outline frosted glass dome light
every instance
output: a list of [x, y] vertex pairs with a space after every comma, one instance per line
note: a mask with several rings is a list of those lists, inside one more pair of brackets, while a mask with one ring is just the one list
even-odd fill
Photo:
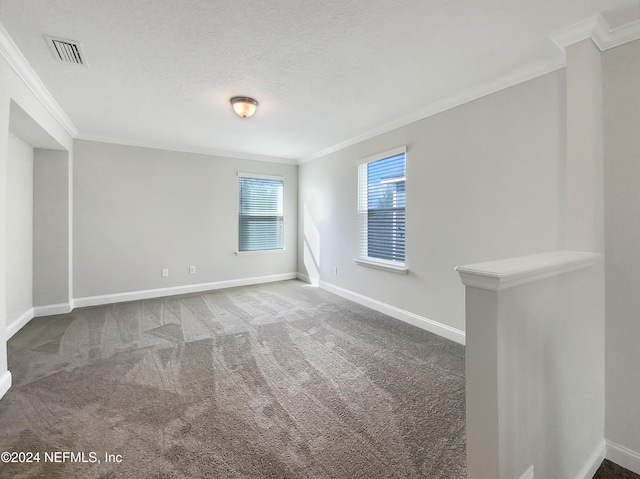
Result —
[[243, 118], [248, 118], [255, 114], [258, 106], [258, 102], [254, 99], [249, 97], [234, 97], [229, 100], [233, 109], [236, 114]]

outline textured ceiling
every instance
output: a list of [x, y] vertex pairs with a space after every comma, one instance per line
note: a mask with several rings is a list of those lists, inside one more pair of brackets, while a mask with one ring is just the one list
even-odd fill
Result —
[[[548, 35], [600, 12], [613, 23], [637, 14], [638, 0], [328, 0], [318, 2], [295, 0], [0, 0], [0, 21], [58, 103], [78, 129], [81, 138], [190, 151], [224, 151], [289, 159], [304, 159], [350, 139], [377, 130], [463, 92], [525, 71], [548, 71], [562, 65], [564, 53], [550, 40]], [[90, 68], [57, 62], [45, 42], [44, 34], [80, 41]], [[237, 95], [254, 96], [261, 104], [256, 116], [243, 120], [233, 115], [227, 99]]]

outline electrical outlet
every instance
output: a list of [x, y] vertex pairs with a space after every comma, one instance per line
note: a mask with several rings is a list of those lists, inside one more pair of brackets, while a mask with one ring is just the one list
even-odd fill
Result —
[[163, 268], [161, 271], [162, 278], [163, 277], [168, 277], [169, 275], [169, 270], [167, 268]]
[[189, 274], [196, 274], [196, 267], [194, 266], [190, 266], [189, 269]]
[[338, 268], [339, 267], [335, 266], [334, 265], [332, 273], [333, 275], [337, 275], [338, 273]]

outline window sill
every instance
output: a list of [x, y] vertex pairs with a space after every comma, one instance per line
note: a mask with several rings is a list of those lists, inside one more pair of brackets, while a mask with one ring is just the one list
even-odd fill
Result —
[[237, 256], [264, 255], [262, 254], [273, 254], [284, 253], [286, 249], [282, 248], [284, 249], [261, 250], [249, 251], [236, 251], [235, 254]]
[[392, 272], [398, 274], [402, 274], [406, 275], [409, 270], [406, 266], [395, 263], [383, 261], [375, 260], [367, 258], [358, 258], [353, 260], [359, 265], [376, 269]]

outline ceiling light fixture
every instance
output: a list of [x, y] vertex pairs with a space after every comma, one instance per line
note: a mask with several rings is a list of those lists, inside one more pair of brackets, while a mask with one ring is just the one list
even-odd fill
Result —
[[245, 118], [250, 117], [255, 114], [258, 106], [258, 102], [254, 99], [249, 97], [234, 97], [229, 100], [235, 113], [239, 116]]

